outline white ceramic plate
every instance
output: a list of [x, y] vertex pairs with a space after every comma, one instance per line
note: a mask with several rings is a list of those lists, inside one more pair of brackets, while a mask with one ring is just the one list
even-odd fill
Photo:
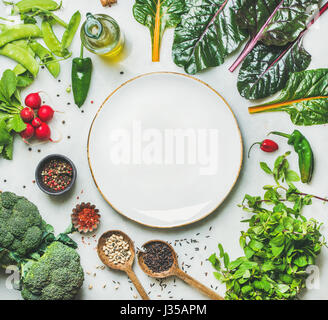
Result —
[[237, 122], [231, 110], [223, 98], [213, 89], [198, 79], [181, 74], [164, 72], [141, 75], [126, 82], [112, 93], [100, 108], [91, 126], [88, 143], [88, 153], [90, 169], [97, 187], [107, 202], [118, 212], [135, 221], [148, 226], [163, 228], [180, 226], [196, 222], [213, 212], [225, 199], [233, 187], [239, 175], [243, 154], [242, 141]]

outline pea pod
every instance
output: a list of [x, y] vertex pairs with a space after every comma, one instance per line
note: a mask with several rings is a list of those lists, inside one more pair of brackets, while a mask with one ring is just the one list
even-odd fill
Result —
[[50, 22], [46, 20], [43, 20], [41, 27], [42, 32], [44, 41], [47, 46], [50, 50], [53, 53], [57, 56], [62, 57], [64, 57], [68, 55], [68, 51], [67, 49], [63, 50], [60, 42], [56, 36], [53, 30]]
[[17, 64], [15, 68], [13, 69], [14, 73], [18, 76], [25, 73], [28, 70], [20, 64]]
[[10, 58], [14, 60], [20, 64], [28, 70], [33, 76], [34, 77], [36, 77], [39, 71], [39, 65], [32, 55], [31, 55], [29, 51], [21, 47], [11, 43], [8, 43], [8, 44], [1, 48], [0, 49], [0, 55], [2, 55]]
[[66, 28], [68, 27], [68, 24], [52, 12], [48, 10], [43, 9], [39, 7], [34, 7], [33, 10], [34, 14], [29, 17], [33, 17], [37, 15], [38, 15], [44, 18], [44, 17], [47, 19], [51, 19], [51, 21], [53, 21]]
[[0, 47], [2, 47], [8, 43], [12, 42], [16, 40], [32, 38], [40, 37], [42, 36], [41, 31], [38, 26], [37, 26], [33, 24], [17, 24], [19, 25], [7, 26], [4, 30], [0, 35]]
[[11, 43], [15, 45], [16, 45], [29, 51], [30, 54], [34, 57], [35, 57], [35, 53], [34, 52], [29, 45], [29, 41], [27, 40], [17, 40]]
[[36, 6], [45, 10], [54, 11], [60, 8], [61, 4], [59, 6], [55, 1], [51, 0], [22, 0], [15, 4], [15, 5], [19, 11], [19, 13], [27, 13], [33, 11]]
[[[34, 57], [35, 57], [35, 53], [33, 51], [30, 47], [29, 45], [29, 41], [27, 40], [17, 40], [11, 43], [15, 45], [16, 45], [24, 49], [28, 50], [30, 54]], [[27, 69], [23, 66], [20, 64], [18, 64], [13, 70], [14, 72], [17, 76], [22, 75], [27, 72]]]
[[53, 76], [53, 77], [57, 78], [60, 72], [60, 65], [51, 52], [36, 41], [32, 41], [29, 45], [35, 54], [39, 57], [42, 62], [48, 62], [46, 66], [48, 70]]
[[303, 135], [300, 131], [296, 130], [290, 135], [284, 133], [278, 132], [270, 132], [273, 134], [288, 138], [288, 144], [294, 146], [294, 151], [298, 154], [299, 160], [299, 166], [301, 177], [301, 181], [304, 183], [309, 183], [312, 178], [314, 167], [314, 157], [313, 152], [311, 146], [309, 142]]
[[63, 35], [62, 42], [62, 50], [68, 49], [71, 44], [78, 29], [81, 21], [81, 14], [78, 10], [77, 12], [75, 12], [71, 18], [67, 28], [64, 33]]

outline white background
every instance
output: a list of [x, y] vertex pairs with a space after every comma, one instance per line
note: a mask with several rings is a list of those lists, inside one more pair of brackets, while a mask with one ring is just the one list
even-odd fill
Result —
[[[161, 63], [151, 63], [150, 39], [148, 29], [137, 23], [132, 16], [133, 0], [119, 0], [117, 5], [104, 9], [98, 0], [63, 0], [63, 8], [57, 13], [67, 21], [78, 8], [84, 17], [88, 11], [95, 13], [106, 13], [116, 19], [126, 35], [126, 47], [125, 58], [118, 63], [111, 63], [99, 57], [93, 56], [94, 68], [93, 80], [88, 100], [83, 108], [84, 114], [73, 103], [73, 96], [65, 91], [70, 84], [71, 59], [62, 63], [61, 82], [55, 81], [46, 70], [42, 70], [34, 84], [23, 93], [23, 98], [28, 93], [42, 90], [49, 94], [54, 108], [65, 113], [56, 115], [52, 127], [63, 135], [63, 140], [57, 144], [50, 143], [32, 147], [32, 152], [18, 137], [15, 141], [14, 161], [0, 160], [0, 190], [13, 192], [25, 196], [37, 205], [44, 219], [55, 227], [57, 232], [63, 231], [70, 222], [70, 214], [73, 207], [82, 201], [95, 203], [102, 214], [101, 226], [94, 237], [86, 238], [83, 243], [80, 235], [75, 233], [74, 238], [79, 244], [79, 249], [84, 270], [92, 275], [86, 274], [84, 286], [77, 298], [84, 299], [135, 299], [136, 290], [131, 288], [126, 275], [116, 271], [96, 269], [100, 264], [95, 250], [97, 238], [105, 231], [111, 229], [119, 229], [128, 233], [138, 247], [150, 239], [161, 239], [173, 242], [177, 239], [195, 239], [200, 242], [188, 245], [185, 241], [175, 247], [181, 264], [189, 265], [188, 273], [207, 285], [217, 287], [217, 292], [224, 295], [225, 288], [212, 275], [212, 268], [206, 260], [217, 248], [218, 241], [222, 244], [233, 260], [242, 254], [239, 244], [240, 231], [246, 227], [239, 220], [248, 216], [237, 207], [242, 200], [245, 193], [256, 195], [262, 193], [262, 186], [271, 183], [271, 178], [259, 169], [258, 161], [266, 161], [271, 164], [278, 154], [265, 154], [254, 148], [250, 159], [245, 159], [240, 178], [232, 193], [221, 207], [208, 218], [191, 226], [169, 230], [157, 230], [141, 226], [128, 220], [112, 210], [98, 192], [94, 184], [88, 167], [86, 149], [87, 136], [91, 122], [98, 108], [109, 94], [122, 83], [139, 74], [154, 71], [167, 71], [184, 72], [174, 64], [171, 57], [171, 48], [173, 37], [173, 30], [167, 31], [162, 42]], [[227, 70], [236, 57], [229, 58], [224, 65], [197, 75], [220, 93], [228, 101], [238, 120], [243, 137], [245, 150], [254, 142], [263, 140], [272, 129], [291, 133], [294, 128], [287, 115], [279, 113], [256, 115], [249, 115], [247, 107], [251, 104], [239, 96], [236, 86], [238, 71], [232, 74]], [[36, 166], [43, 157], [53, 153], [63, 153], [74, 161], [78, 170], [78, 178], [73, 193], [62, 198], [52, 198], [44, 194], [32, 183]], [[316, 166], [312, 183], [308, 185], [299, 185], [302, 191], [328, 197], [327, 179], [328, 135], [326, 126], [314, 126], [300, 129], [311, 140], [316, 159]], [[152, 299], [162, 299], [172, 297], [176, 299], [204, 299], [205, 297], [177, 279], [169, 279], [163, 282], [162, 289], [159, 283], [149, 278], [135, 265], [135, 271]], [[328, 12], [306, 34], [304, 44], [306, 49], [312, 54], [313, 58], [310, 68], [327, 67], [327, 49]], [[305, 292], [303, 299], [328, 299], [328, 256], [325, 247], [317, 262], [320, 268], [320, 289]], [[315, 200], [313, 205], [303, 211], [307, 217], [314, 217], [325, 224], [322, 231], [327, 239], [328, 208]], [[0, 299], [21, 299], [18, 291], [5, 289], [6, 275], [2, 271], [0, 277]], [[0, 65], [1, 73], [7, 68], [15, 67], [15, 63], [4, 57], [0, 57]], [[284, 139], [276, 138], [281, 147], [280, 153], [291, 150]], [[79, 55], [80, 41], [76, 36], [72, 48], [75, 56]], [[294, 154], [290, 159], [293, 169], [297, 170], [297, 159]], [[4, 6], [0, 3], [0, 11], [4, 12]], [[150, 289], [152, 282], [157, 283]], [[114, 281], [119, 282], [118, 288]], [[90, 291], [89, 285], [94, 286]], [[67, 121], [64, 126], [62, 120]]]

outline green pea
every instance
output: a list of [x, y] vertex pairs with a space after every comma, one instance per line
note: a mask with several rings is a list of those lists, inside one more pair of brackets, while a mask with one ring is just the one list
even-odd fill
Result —
[[0, 49], [0, 55], [1, 55], [5, 56], [14, 60], [20, 64], [24, 67], [35, 77], [37, 76], [39, 69], [39, 65], [35, 59], [30, 53], [29, 51], [21, 47], [11, 43], [8, 43], [8, 44], [1, 48]]
[[63, 50], [68, 49], [71, 44], [78, 29], [81, 21], [81, 14], [78, 10], [77, 12], [75, 12], [71, 18], [67, 28], [64, 33], [63, 35], [62, 42], [62, 46]]
[[42, 30], [43, 38], [45, 43], [52, 53], [54, 53], [56, 56], [63, 57], [67, 56], [68, 52], [67, 50], [63, 50], [60, 42], [56, 36], [53, 30], [51, 25], [49, 21], [44, 20], [42, 23], [41, 30]]
[[4, 30], [0, 35], [0, 47], [2, 47], [8, 43], [12, 42], [16, 40], [31, 38], [41, 37], [41, 31], [38, 26], [31, 24], [17, 24], [19, 25], [7, 26]]
[[30, 43], [31, 50], [32, 49], [33, 50], [35, 54], [39, 57], [42, 62], [49, 62], [45, 65], [49, 71], [53, 76], [53, 77], [57, 78], [60, 72], [60, 65], [51, 52], [36, 41], [34, 41]]
[[17, 7], [20, 13], [25, 13], [33, 11], [34, 8], [37, 7], [41, 8], [45, 10], [53, 11], [58, 9], [60, 6], [59, 4], [52, 0], [22, 0], [17, 3], [16, 2], [16, 7]]

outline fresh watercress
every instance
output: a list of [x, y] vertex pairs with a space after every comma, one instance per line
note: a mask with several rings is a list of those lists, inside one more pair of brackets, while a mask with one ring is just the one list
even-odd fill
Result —
[[13, 71], [8, 69], [4, 72], [0, 81], [0, 155], [6, 159], [11, 160], [13, 155], [13, 148], [14, 134], [21, 132], [26, 129], [26, 125], [23, 121], [20, 116], [21, 106], [21, 102], [19, 88], [20, 79]]
[[278, 111], [283, 111], [289, 114], [291, 119], [294, 124], [308, 126], [328, 123], [328, 69], [315, 69], [294, 73], [290, 78], [285, 89], [282, 90], [280, 96], [275, 100], [265, 104], [248, 108], [251, 113], [267, 112]]
[[261, 1], [243, 0], [240, 8], [237, 13], [238, 21], [240, 27], [249, 31], [250, 35], [250, 40], [241, 54], [229, 70], [233, 72], [246, 57], [254, 48], [259, 41], [266, 45], [284, 46], [291, 42], [295, 41], [301, 32], [306, 28], [307, 24], [319, 6], [320, 0], [265, 0]]
[[161, 40], [166, 29], [176, 27], [179, 23], [183, 12], [185, 7], [185, 0], [136, 0], [136, 1], [133, 7], [133, 14], [135, 18], [139, 23], [148, 27], [151, 35], [152, 45], [152, 61], [157, 63], [160, 59], [160, 50]]
[[[305, 286], [307, 275], [307, 267], [314, 264], [316, 259], [325, 243], [320, 231], [321, 224], [313, 219], [306, 219], [301, 213], [304, 206], [311, 205], [313, 197], [326, 201], [328, 200], [299, 192], [292, 182], [300, 179], [297, 173], [289, 169], [289, 163], [287, 159], [288, 152], [277, 159], [272, 170], [266, 163], [261, 163], [261, 168], [267, 173], [273, 175], [277, 184], [264, 186], [265, 193], [263, 197], [246, 195], [240, 206], [246, 211], [250, 213], [251, 217], [243, 222], [248, 223], [248, 229], [242, 232], [239, 243], [245, 255], [231, 262], [229, 256], [224, 250], [221, 244], [219, 244], [219, 256], [213, 254], [209, 259], [216, 271], [214, 275], [220, 281], [226, 284], [226, 299], [233, 300], [281, 300], [294, 299]], [[287, 183], [286, 187], [283, 182]]]
[[181, 22], [175, 30], [173, 48], [173, 60], [179, 66], [184, 67], [185, 71], [190, 74], [194, 74], [207, 68], [221, 65], [227, 56], [236, 50], [247, 37], [247, 33], [240, 29], [236, 22], [236, 12], [239, 7], [239, 1], [217, 0], [186, 0], [186, 12], [182, 17]]

